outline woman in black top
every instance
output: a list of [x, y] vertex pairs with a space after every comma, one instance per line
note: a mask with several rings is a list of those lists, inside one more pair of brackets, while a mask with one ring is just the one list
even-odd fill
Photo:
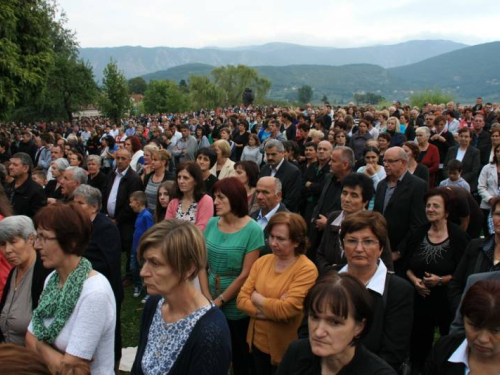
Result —
[[367, 290], [358, 278], [345, 273], [340, 275], [334, 271], [329, 271], [309, 292], [305, 301], [305, 307], [308, 314], [309, 338], [296, 341], [291, 344], [284, 356], [276, 374], [281, 375], [309, 375], [332, 374], [344, 375], [397, 374], [394, 370], [385, 362], [367, 350], [359, 343], [359, 339], [366, 334], [372, 322], [373, 316], [373, 309], [370, 296]]
[[403, 148], [408, 156], [409, 159], [408, 164], [408, 171], [415, 176], [420, 178], [428, 183], [429, 183], [429, 171], [427, 167], [422, 164], [417, 162], [417, 159], [420, 153], [420, 151], [418, 147], [415, 143], [411, 142], [406, 142], [403, 144]]
[[500, 280], [481, 280], [473, 284], [465, 295], [462, 303], [461, 310], [464, 321], [465, 335], [459, 334], [441, 337], [434, 347], [425, 364], [423, 375], [459, 375], [468, 374], [495, 375], [500, 374], [500, 313]]
[[53, 203], [57, 200], [64, 199], [61, 191], [61, 186], [60, 181], [62, 180], [62, 176], [65, 169], [69, 167], [69, 162], [63, 158], [59, 158], [51, 162], [51, 169], [52, 175], [55, 179], [50, 180], [45, 187], [45, 194], [47, 198], [48, 203]]
[[200, 167], [205, 185], [205, 192], [213, 197], [212, 189], [214, 184], [218, 181], [217, 177], [211, 173], [211, 168], [216, 164], [217, 160], [217, 154], [212, 148], [206, 147], [202, 147], [197, 151], [196, 156], [196, 162]]
[[426, 194], [426, 215], [429, 223], [413, 233], [408, 242], [403, 260], [408, 278], [415, 287], [414, 319], [411, 342], [411, 360], [414, 368], [421, 368], [427, 355], [432, 347], [435, 326], [439, 327], [441, 335], [447, 335], [452, 318], [447, 297], [447, 287], [469, 241], [468, 235], [456, 225], [447, 221], [450, 202], [448, 194], [444, 190], [433, 189]]
[[233, 141], [234, 141], [236, 151], [235, 157], [237, 158], [234, 160], [238, 161], [242, 158], [241, 157], [244, 147], [249, 143], [248, 122], [245, 120], [243, 120], [238, 123], [238, 131], [234, 133]]
[[500, 197], [494, 199], [491, 203], [494, 235], [484, 239], [480, 238], [472, 240], [469, 244], [462, 259], [457, 267], [449, 286], [448, 296], [449, 296], [452, 312], [456, 311], [460, 302], [460, 299], [466, 284], [468, 277], [473, 274], [494, 271], [500, 271]]

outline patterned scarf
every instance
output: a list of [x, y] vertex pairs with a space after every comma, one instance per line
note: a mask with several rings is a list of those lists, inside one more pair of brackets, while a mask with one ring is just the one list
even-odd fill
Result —
[[[33, 313], [32, 319], [34, 335], [41, 341], [51, 344], [55, 341], [60, 332], [73, 312], [82, 290], [83, 284], [88, 277], [89, 273], [92, 269], [92, 265], [87, 259], [82, 257], [81, 261], [75, 270], [71, 272], [63, 286], [59, 288], [60, 279], [57, 271], [52, 275], [41, 295], [39, 304], [37, 308]], [[43, 320], [47, 318], [54, 318], [49, 327], [45, 326]]]

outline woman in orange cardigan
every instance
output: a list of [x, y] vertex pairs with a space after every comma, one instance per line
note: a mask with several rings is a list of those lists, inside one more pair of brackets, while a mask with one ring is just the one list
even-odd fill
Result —
[[303, 318], [303, 303], [306, 295], [315, 282], [318, 275], [316, 267], [304, 254], [307, 248], [307, 226], [303, 218], [299, 215], [287, 212], [279, 212], [272, 217], [266, 228], [269, 235], [268, 240], [273, 253], [260, 258], [255, 262], [245, 283], [241, 289], [237, 299], [237, 307], [251, 317], [247, 337], [247, 341], [253, 354], [257, 374], [274, 374], [289, 344], [297, 338], [297, 330]]

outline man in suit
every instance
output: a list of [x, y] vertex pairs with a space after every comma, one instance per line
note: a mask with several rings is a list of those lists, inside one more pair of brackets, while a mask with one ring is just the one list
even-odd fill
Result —
[[493, 123], [497, 122], [497, 117], [496, 113], [492, 110], [493, 108], [492, 103], [486, 103], [484, 107], [484, 113], [485, 127], [487, 131], [489, 131]]
[[[281, 203], [282, 197], [282, 185], [280, 179], [273, 177], [263, 177], [258, 180], [255, 193], [258, 205], [260, 209], [250, 213], [250, 217], [257, 221], [260, 226], [264, 230], [274, 214], [278, 212], [289, 212], [285, 205]], [[261, 256], [272, 252], [267, 242], [268, 234], [265, 233], [266, 244], [264, 249], [261, 252]]]
[[458, 131], [459, 137], [459, 145], [449, 148], [444, 164], [445, 177], [448, 177], [446, 171], [448, 162], [452, 160], [459, 160], [462, 164], [462, 172], [461, 176], [470, 184], [470, 190], [473, 195], [477, 188], [477, 181], [481, 166], [480, 165], [480, 151], [471, 145], [471, 131], [467, 128], [463, 128]]
[[143, 190], [142, 181], [136, 172], [130, 167], [131, 157], [130, 153], [125, 149], [121, 149], [115, 152], [116, 170], [109, 174], [106, 186], [106, 193], [103, 202], [103, 212], [107, 214], [117, 226], [120, 232], [122, 252], [125, 252], [127, 256], [127, 265], [126, 269], [127, 273], [126, 279], [124, 282], [126, 287], [131, 284], [130, 264], [131, 249], [136, 216], [129, 204], [129, 198], [130, 194], [136, 191]]
[[473, 125], [474, 130], [472, 133], [472, 139], [471, 144], [475, 147], [480, 151], [480, 158], [481, 166], [488, 164], [491, 150], [491, 135], [489, 131], [485, 130], [485, 120], [483, 114], [478, 114], [474, 116]]
[[265, 147], [265, 152], [267, 160], [267, 164], [261, 169], [261, 177], [269, 176], [278, 178], [282, 184], [282, 198], [283, 202], [288, 209], [293, 212], [297, 212], [301, 188], [301, 175], [300, 170], [296, 166], [284, 159], [284, 146], [279, 140], [270, 140]]
[[[424, 194], [427, 192], [427, 185], [425, 181], [409, 173], [407, 168], [408, 162], [408, 156], [402, 147], [392, 147], [385, 152], [384, 159], [384, 166], [386, 173], [386, 178], [379, 183], [377, 187], [375, 201], [374, 210], [380, 212], [385, 218], [387, 222], [388, 234], [394, 261], [398, 260], [405, 249], [402, 245], [406, 236], [426, 222]], [[398, 271], [397, 262], [394, 268]]]
[[[467, 280], [466, 286], [462, 295], [462, 300], [466, 293], [472, 285], [478, 281], [483, 280], [500, 280], [500, 271], [495, 271], [491, 272], [487, 272], [476, 274], [471, 275]], [[455, 318], [451, 325], [450, 330], [450, 334], [457, 334], [465, 332], [464, 327], [463, 317], [460, 311], [461, 307], [461, 303], [456, 312]]]
[[354, 153], [352, 149], [348, 147], [342, 147], [340, 146], [335, 148], [331, 154], [329, 165], [330, 167], [330, 172], [325, 178], [322, 191], [317, 204], [313, 211], [311, 222], [309, 228], [311, 247], [308, 251], [308, 255], [310, 259], [315, 259], [316, 255], [316, 250], [320, 245], [324, 229], [327, 223], [327, 219], [333, 211], [341, 210], [341, 203], [340, 199], [341, 191], [341, 182], [347, 175], [351, 173], [355, 163]]

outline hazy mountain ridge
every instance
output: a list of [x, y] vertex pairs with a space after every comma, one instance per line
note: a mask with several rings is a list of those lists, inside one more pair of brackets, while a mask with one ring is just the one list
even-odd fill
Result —
[[326, 65], [337, 66], [349, 64], [373, 64], [388, 68], [410, 64], [448, 52], [466, 47], [465, 44], [442, 40], [417, 40], [392, 45], [352, 48], [340, 48], [307, 46], [285, 43], [271, 43], [255, 46], [238, 47], [223, 49], [217, 47], [196, 49], [190, 48], [179, 48], [159, 47], [149, 48], [134, 46], [128, 46], [108, 48], [80, 48], [80, 56], [91, 63], [97, 80], [101, 80], [103, 70], [112, 57], [117, 62], [119, 67], [124, 73], [127, 78], [138, 76], [186, 64], [199, 63], [217, 66], [232, 64], [242, 64], [250, 66], [281, 66], [306, 64], [311, 65]]
[[[296, 88], [306, 84], [313, 87], [317, 100], [325, 94], [331, 100], [350, 100], [355, 92], [378, 92], [390, 100], [406, 100], [413, 91], [438, 87], [455, 95], [458, 100], [472, 101], [480, 95], [489, 100], [500, 100], [500, 42], [493, 42], [457, 50], [416, 63], [395, 68], [388, 69], [372, 64], [354, 64], [339, 66], [312, 65], [266, 66], [254, 66], [259, 72], [274, 82], [269, 96], [278, 99], [295, 99]], [[201, 75], [209, 75], [214, 66], [205, 64], [187, 64], [142, 76], [148, 81], [152, 79], [170, 79], [178, 82], [182, 79], [188, 80], [190, 74]]]

